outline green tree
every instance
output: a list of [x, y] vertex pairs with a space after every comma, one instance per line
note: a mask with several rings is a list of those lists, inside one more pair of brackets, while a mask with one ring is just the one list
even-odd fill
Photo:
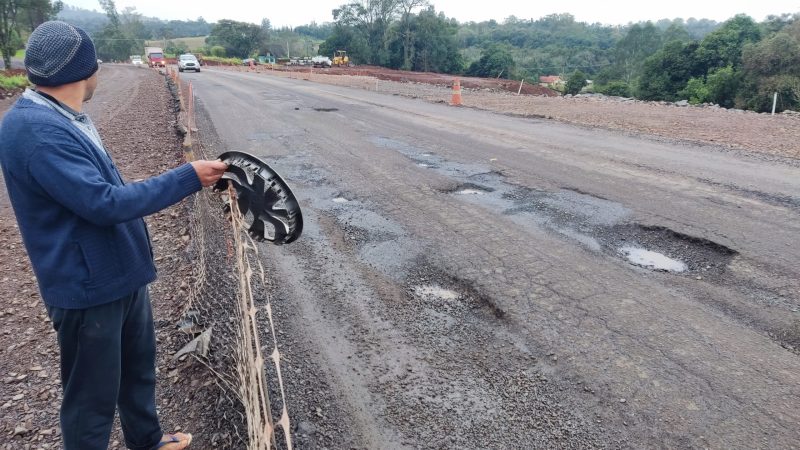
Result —
[[743, 70], [752, 75], [767, 76], [785, 73], [789, 74], [793, 73], [800, 75], [800, 41], [787, 33], [779, 33], [774, 36], [754, 44], [746, 45], [742, 52], [742, 60]]
[[731, 66], [712, 70], [707, 76], [706, 85], [708, 92], [708, 101], [712, 102], [727, 108], [731, 108], [735, 106], [736, 97], [741, 85], [741, 75]]
[[747, 87], [749, 94], [746, 98], [737, 98], [737, 106], [761, 112], [767, 112], [771, 111], [773, 100], [773, 95], [777, 93], [778, 103], [777, 101], [776, 111], [781, 112], [785, 110], [796, 110], [800, 109], [800, 77], [788, 75], [775, 75], [777, 76], [765, 77], [751, 80]]
[[565, 87], [565, 91], [567, 94], [576, 95], [587, 85], [586, 74], [580, 70], [577, 70], [571, 74], [568, 79]]
[[746, 45], [742, 53], [742, 82], [737, 97], [737, 106], [763, 111], [771, 110], [773, 92], [779, 92], [779, 100], [778, 110], [797, 108], [797, 87], [800, 82], [800, 22], [796, 22], [783, 28], [780, 32], [769, 38], [757, 43]]
[[729, 66], [736, 68], [740, 67], [742, 51], [745, 44], [760, 41], [761, 33], [757, 24], [749, 17], [745, 15], [738, 15], [724, 23], [721, 27], [709, 34], [703, 39], [697, 51], [696, 59], [708, 70]]
[[701, 77], [692, 77], [687, 83], [684, 89], [679, 92], [678, 95], [688, 100], [692, 104], [698, 104], [707, 102], [710, 98], [709, 91], [704, 79]]
[[245, 58], [251, 56], [260, 46], [262, 42], [262, 28], [258, 25], [249, 23], [223, 19], [218, 22], [213, 28], [208, 38], [206, 38], [206, 43], [211, 46], [220, 46], [224, 47], [228, 56]]
[[400, 12], [400, 0], [360, 0], [339, 7], [333, 10], [333, 19], [343, 28], [352, 28], [357, 40], [366, 40], [366, 48], [358, 49], [363, 53], [362, 57], [367, 64], [386, 65], [389, 59], [388, 45], [390, 41], [390, 27]]
[[131, 54], [140, 54], [144, 46], [144, 38], [137, 37], [137, 33], [143, 34], [140, 17], [133, 8], [128, 8], [120, 15], [113, 0], [99, 0], [101, 6], [109, 20], [106, 26], [92, 38], [96, 45], [97, 53], [100, 58], [112, 60], [126, 60]]
[[0, 49], [5, 67], [10, 67], [11, 57], [20, 49], [25, 45], [22, 38], [23, 31], [32, 31], [40, 24], [55, 17], [64, 5], [60, 1], [52, 2], [48, 0], [0, 0]]
[[396, 32], [389, 44], [389, 59], [387, 66], [395, 68], [403, 68], [407, 70], [448, 73], [459, 73], [463, 71], [463, 58], [460, 53], [456, 36], [458, 29], [458, 24], [453, 20], [447, 19], [443, 13], [437, 13], [431, 5], [415, 15], [411, 14], [407, 18], [407, 23], [401, 22], [395, 25]]
[[351, 61], [357, 64], [367, 63], [371, 61], [372, 55], [365, 32], [356, 28], [338, 23], [334, 27], [331, 36], [319, 45], [319, 54], [333, 56], [337, 50], [343, 50], [347, 51]]
[[480, 77], [508, 78], [512, 78], [516, 69], [516, 64], [513, 57], [507, 48], [503, 46], [495, 44], [490, 44], [483, 50], [481, 58], [477, 61], [473, 62], [466, 71], [466, 75]]
[[224, 47], [220, 46], [212, 46], [210, 50], [211, 55], [215, 57], [224, 57], [226, 56], [226, 52]]
[[622, 79], [629, 84], [638, 76], [641, 71], [644, 60], [659, 50], [662, 44], [661, 35], [657, 28], [650, 21], [643, 25], [635, 24], [630, 28], [625, 36], [616, 45], [614, 51], [615, 64], [618, 68], [622, 75]]
[[10, 69], [11, 58], [20, 47], [21, 43], [20, 35], [17, 21], [20, 8], [20, 0], [0, 0], [0, 52], [2, 55], [5, 67]]
[[688, 32], [682, 23], [674, 22], [664, 31], [662, 39], [664, 43], [667, 43], [675, 41], [686, 43], [690, 42], [692, 39]]
[[697, 49], [697, 43], [685, 44], [675, 41], [665, 45], [660, 51], [645, 60], [637, 89], [637, 97], [646, 100], [663, 100], [674, 101], [678, 99], [678, 94], [693, 77], [700, 77], [704, 75], [702, 67], [695, 58], [695, 53]]
[[51, 20], [61, 11], [64, 5], [60, 0], [53, 1], [47, 0], [18, 0], [21, 7], [19, 13], [19, 23], [25, 30], [33, 30], [39, 25], [46, 21]]
[[428, 5], [426, 0], [400, 0], [399, 5], [401, 12], [400, 27], [400, 33], [402, 37], [403, 59], [402, 70], [411, 70], [415, 39], [415, 35], [412, 31], [412, 13], [414, 9]]
[[178, 55], [188, 53], [189, 49], [187, 44], [183, 41], [175, 41], [171, 40], [166, 42], [166, 46], [164, 49], [165, 53], [174, 55]]
[[622, 80], [618, 80], [616, 81], [612, 81], [606, 84], [597, 86], [596, 91], [603, 94], [611, 96], [630, 97], [631, 93], [630, 86]]

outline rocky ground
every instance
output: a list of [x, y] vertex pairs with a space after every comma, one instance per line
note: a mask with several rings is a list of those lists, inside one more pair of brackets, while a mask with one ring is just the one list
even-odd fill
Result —
[[[60, 449], [58, 414], [61, 396], [56, 338], [44, 308], [3, 186], [0, 200], [0, 305], [0, 449]], [[195, 200], [189, 199], [147, 218], [160, 278], [151, 287], [159, 348], [159, 369], [158, 405], [165, 431], [183, 430], [197, 435], [195, 448], [229, 448], [233, 437], [230, 431], [230, 397], [221, 394], [216, 381], [201, 364], [189, 356], [173, 361], [172, 357], [190, 338], [175, 326], [184, 313], [195, 251], [192, 245], [189, 214]], [[175, 104], [163, 77], [149, 70], [118, 72], [108, 65], [100, 75], [100, 86], [93, 100], [86, 105], [86, 110], [94, 119], [109, 151], [126, 180], [143, 179], [179, 165], [183, 157], [181, 140], [175, 131]], [[112, 438], [111, 448], [124, 447], [118, 428]], [[0, 116], [11, 105], [10, 101], [0, 99]]]

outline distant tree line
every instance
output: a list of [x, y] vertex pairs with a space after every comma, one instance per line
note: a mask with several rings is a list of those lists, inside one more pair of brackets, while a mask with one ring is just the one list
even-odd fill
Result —
[[[194, 20], [166, 20], [138, 15], [138, 19], [142, 24], [146, 40], [172, 39], [178, 37], [184, 37], [207, 36], [214, 25], [205, 21], [202, 16]], [[102, 12], [95, 11], [64, 5], [57, 15], [58, 19], [73, 24], [82, 28], [92, 35], [104, 29], [111, 19], [108, 17], [106, 8], [101, 5]], [[128, 11], [136, 11], [132, 8], [127, 8]]]
[[358, 0], [333, 10], [334, 24], [332, 32], [319, 51], [330, 54], [339, 49], [348, 50], [357, 62], [390, 67], [487, 77], [525, 79], [536, 82], [541, 75], [560, 75], [568, 80], [563, 90], [570, 93], [580, 92], [591, 78], [595, 92], [653, 100], [677, 101], [684, 98], [692, 103], [710, 103], [759, 111], [771, 109], [774, 92], [778, 94], [777, 111], [800, 108], [800, 14], [771, 16], [761, 23], [741, 14], [723, 23], [708, 20], [680, 19], [612, 26], [579, 22], [568, 14], [554, 14], [535, 20], [521, 20], [513, 16], [500, 23], [493, 21], [460, 24], [435, 11], [422, 0]]
[[771, 17], [759, 24], [748, 16], [737, 15], [700, 40], [663, 38], [660, 47], [643, 61], [634, 79], [626, 83], [629, 93], [641, 99], [674, 101], [680, 99], [687, 99], [692, 103], [714, 103], [728, 108], [733, 107], [764, 112], [771, 109], [774, 93], [778, 95], [777, 111], [800, 108], [800, 15]]
[[[354, 63], [410, 70], [527, 80], [535, 83], [541, 75], [559, 75], [567, 80], [564, 92], [579, 92], [592, 80], [590, 89], [611, 95], [670, 101], [685, 99], [693, 103], [714, 103], [724, 106], [764, 111], [771, 108], [771, 97], [778, 92], [778, 110], [800, 108], [800, 15], [770, 16], [761, 24], [746, 16], [736, 16], [723, 23], [702, 19], [679, 19], [611, 26], [576, 21], [571, 14], [555, 14], [528, 20], [511, 16], [501, 23], [494, 21], [459, 23], [437, 11], [425, 0], [356, 0], [332, 10], [333, 23], [313, 23], [293, 28], [273, 28], [267, 18], [258, 24], [225, 20], [210, 24], [199, 18], [195, 21], [162, 21], [141, 16], [129, 8], [115, 16], [108, 14], [110, 0], [100, 0], [106, 12], [99, 27], [97, 13], [91, 18], [83, 13], [87, 30], [109, 43], [121, 36], [125, 39], [165, 39], [168, 53], [192, 50], [222, 56], [245, 57], [268, 53], [278, 57], [325, 55], [332, 56], [336, 50], [346, 50]], [[202, 49], [189, 49], [172, 39], [186, 36], [208, 36]], [[78, 11], [67, 7], [59, 14], [66, 17]]]
[[438, 12], [424, 0], [364, 0], [359, 2], [350, 3], [333, 10], [334, 23], [331, 35], [320, 46], [320, 54], [332, 55], [336, 50], [346, 50], [354, 62], [410, 70], [455, 73], [463, 71], [464, 61], [459, 49], [457, 35], [460, 25], [453, 19], [449, 19], [442, 13]]

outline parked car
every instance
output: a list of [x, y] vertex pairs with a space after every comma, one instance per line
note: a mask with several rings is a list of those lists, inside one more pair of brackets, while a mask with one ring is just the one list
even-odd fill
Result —
[[140, 55], [132, 55], [130, 58], [132, 64], [134, 65], [138, 65], [140, 66], [144, 64]]
[[260, 62], [256, 59], [252, 58], [247, 58], [242, 60], [242, 65], [247, 66], [251, 65], [251, 61], [253, 65], [258, 65], [259, 63]]
[[179, 72], [183, 72], [186, 70], [193, 70], [197, 72], [200, 72], [201, 63], [197, 59], [195, 55], [191, 54], [184, 54], [179, 56], [178, 61], [178, 66]]

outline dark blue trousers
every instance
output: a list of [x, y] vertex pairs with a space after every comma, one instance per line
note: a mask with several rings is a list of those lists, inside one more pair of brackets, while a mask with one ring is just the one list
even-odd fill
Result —
[[63, 444], [65, 450], [107, 450], [115, 412], [118, 408], [126, 445], [131, 449], [149, 450], [157, 444], [162, 436], [155, 405], [155, 333], [148, 290], [146, 286], [134, 293], [109, 303], [85, 309], [66, 309], [47, 306], [48, 312], [57, 333], [60, 349], [62, 386], [64, 394], [60, 415]]

